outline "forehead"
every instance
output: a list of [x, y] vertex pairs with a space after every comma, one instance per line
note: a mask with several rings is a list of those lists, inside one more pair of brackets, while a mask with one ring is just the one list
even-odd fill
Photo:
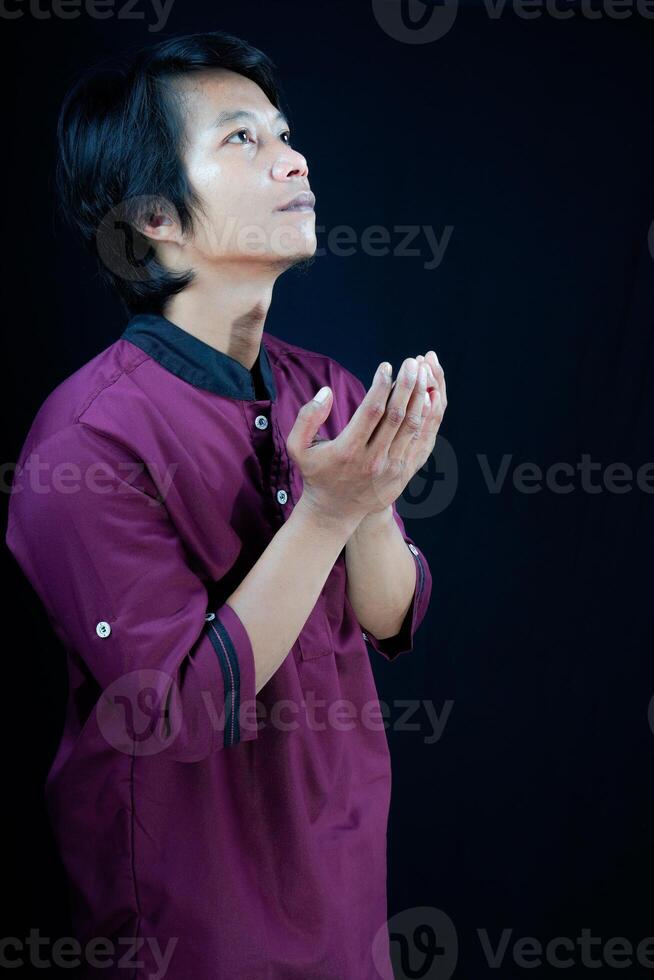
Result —
[[175, 81], [175, 86], [184, 111], [187, 135], [199, 134], [213, 127], [220, 113], [227, 111], [245, 110], [253, 113], [264, 122], [272, 120], [278, 111], [260, 87], [251, 79], [227, 69], [206, 69], [183, 76]]

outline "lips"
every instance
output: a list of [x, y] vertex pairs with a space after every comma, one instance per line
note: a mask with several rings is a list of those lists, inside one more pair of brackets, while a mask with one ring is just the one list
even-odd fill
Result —
[[278, 209], [280, 211], [300, 211], [313, 210], [315, 205], [316, 198], [312, 192], [303, 192], [299, 194], [286, 204]]

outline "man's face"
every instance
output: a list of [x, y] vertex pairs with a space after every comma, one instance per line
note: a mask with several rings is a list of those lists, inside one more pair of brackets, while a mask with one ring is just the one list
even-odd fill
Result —
[[311, 257], [316, 250], [315, 213], [311, 207], [292, 211], [279, 211], [299, 194], [310, 192], [306, 159], [291, 146], [287, 122], [256, 83], [238, 73], [220, 69], [196, 73], [176, 81], [182, 98], [187, 141], [180, 151], [189, 181], [203, 203], [204, 214], [193, 215], [194, 233], [184, 238], [183, 265], [195, 267], [232, 262], [256, 262], [284, 268]]

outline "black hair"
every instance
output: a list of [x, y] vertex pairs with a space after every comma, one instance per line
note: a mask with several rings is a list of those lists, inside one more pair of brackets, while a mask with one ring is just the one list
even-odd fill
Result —
[[270, 57], [238, 37], [218, 31], [174, 37], [135, 52], [127, 61], [98, 65], [85, 72], [65, 95], [57, 125], [57, 157], [55, 179], [58, 203], [65, 219], [80, 231], [85, 241], [98, 260], [102, 278], [116, 290], [128, 314], [161, 313], [168, 298], [184, 289], [194, 278], [194, 272], [171, 273], [158, 261], [151, 241], [139, 232], [138, 223], [151, 215], [163, 202], [177, 217], [184, 233], [193, 228], [193, 211], [201, 211], [201, 203], [187, 179], [179, 151], [184, 133], [184, 119], [173, 83], [176, 77], [207, 68], [227, 68], [255, 81], [277, 109], [281, 109], [282, 92]]

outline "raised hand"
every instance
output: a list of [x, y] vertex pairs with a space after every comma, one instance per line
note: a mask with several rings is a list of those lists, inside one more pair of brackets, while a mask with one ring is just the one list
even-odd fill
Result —
[[406, 358], [395, 381], [379, 367], [369, 389], [347, 425], [334, 440], [313, 441], [318, 429], [330, 413], [333, 395], [329, 388], [325, 400], [320, 403], [313, 399], [302, 407], [287, 440], [288, 453], [300, 470], [303, 481], [303, 496], [308, 504], [326, 518], [359, 518], [384, 510], [400, 495], [411, 478], [424, 463], [432, 451], [447, 402], [443, 371], [434, 352], [429, 351], [426, 357]]

